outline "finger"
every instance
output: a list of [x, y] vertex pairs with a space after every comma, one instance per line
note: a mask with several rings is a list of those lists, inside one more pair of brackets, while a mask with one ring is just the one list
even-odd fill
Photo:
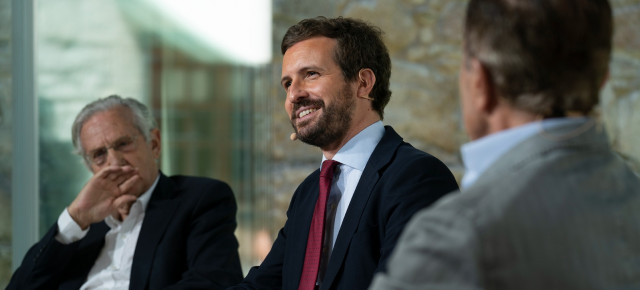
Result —
[[111, 216], [116, 219], [122, 221], [126, 219], [129, 214], [131, 207], [136, 200], [135, 196], [128, 195], [124, 195], [115, 199], [111, 205]]
[[130, 209], [132, 205], [137, 199], [137, 197], [132, 195], [126, 194], [115, 199], [113, 205], [121, 215], [128, 215]]
[[132, 171], [128, 172], [123, 172], [120, 174], [113, 180], [116, 185], [119, 186], [127, 180], [131, 178], [132, 176], [136, 175], [136, 172]]
[[137, 172], [132, 166], [126, 165], [124, 166], [117, 166], [117, 169], [113, 170], [110, 174], [113, 181], [119, 180], [118, 184], [125, 180], [121, 180], [124, 176], [125, 179], [129, 177]]
[[109, 180], [113, 180], [115, 176], [119, 175], [122, 171], [122, 167], [113, 165], [111, 166], [107, 166], [99, 171], [95, 174], [95, 178], [97, 178]]
[[137, 173], [137, 171], [134, 167], [127, 165], [123, 166], [110, 166], [105, 169], [103, 174], [105, 179], [112, 181], [119, 185], [121, 183], [128, 178], [133, 174]]
[[124, 194], [138, 195], [139, 192], [135, 192], [135, 188], [136, 190], [142, 182], [142, 180], [140, 176], [136, 174], [134, 175], [133, 175], [118, 186], [121, 194], [126, 195]]
[[129, 165], [126, 165], [121, 167], [122, 171], [128, 173], [133, 173], [137, 172], [137, 168], [133, 167]]

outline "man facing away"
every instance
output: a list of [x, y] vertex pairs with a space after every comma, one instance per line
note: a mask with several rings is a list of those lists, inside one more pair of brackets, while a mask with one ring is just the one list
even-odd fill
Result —
[[612, 44], [612, 13], [608, 0], [471, 0], [467, 8], [464, 37], [464, 58], [460, 71], [460, 93], [465, 126], [472, 141], [461, 148], [467, 170], [462, 183], [462, 192], [443, 199], [432, 207], [417, 214], [404, 231], [385, 272], [377, 275], [371, 289], [640, 289], [640, 183], [637, 177], [611, 149], [602, 124], [588, 116], [598, 102], [599, 90], [606, 79]]
[[236, 203], [231, 189], [221, 181], [205, 178], [181, 176], [167, 177], [159, 171], [157, 160], [160, 155], [160, 132], [148, 108], [136, 100], [113, 95], [88, 104], [76, 117], [72, 129], [73, 143], [78, 153], [82, 155], [93, 175], [71, 204], [63, 211], [58, 220], [39, 242], [30, 249], [11, 279], [8, 289], [163, 289], [170, 286], [174, 289], [223, 289], [242, 280], [242, 275], [234, 232], [236, 225]]
[[375, 272], [382, 270], [405, 224], [416, 211], [429, 205], [443, 195], [457, 189], [456, 181], [446, 166], [436, 158], [414, 148], [406, 142], [390, 127], [382, 124], [383, 110], [389, 99], [390, 59], [379, 29], [357, 20], [345, 18], [329, 19], [321, 17], [304, 20], [289, 28], [282, 42], [283, 63], [281, 83], [286, 93], [285, 107], [298, 140], [320, 148], [323, 154], [321, 168], [307, 177], [294, 193], [287, 214], [288, 219], [278, 235], [270, 252], [260, 266], [252, 268], [243, 282], [235, 288], [241, 289], [363, 289], [368, 287]]

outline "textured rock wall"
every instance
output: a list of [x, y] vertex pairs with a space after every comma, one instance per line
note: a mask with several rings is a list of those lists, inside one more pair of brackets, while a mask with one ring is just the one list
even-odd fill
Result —
[[614, 52], [611, 63], [609, 80], [601, 95], [601, 113], [613, 145], [633, 166], [636, 172], [640, 172], [640, 63], [640, 0], [613, 0], [612, 4], [614, 8], [614, 21], [615, 25], [614, 44]]
[[[464, 172], [459, 153], [460, 145], [468, 141], [461, 120], [458, 97], [457, 74], [461, 57], [462, 23], [467, 0], [342, 0], [317, 2], [309, 0], [274, 0], [274, 57], [272, 82], [276, 87], [271, 90], [274, 101], [272, 107], [272, 171], [276, 180], [274, 187], [275, 199], [284, 206], [300, 181], [319, 166], [321, 154], [318, 149], [299, 142], [288, 142], [288, 135], [293, 132], [283, 109], [284, 91], [277, 87], [282, 57], [279, 51], [279, 44], [287, 28], [304, 18], [322, 15], [329, 17], [343, 16], [363, 19], [383, 29], [391, 56], [393, 69], [391, 79], [392, 98], [385, 111], [385, 124], [394, 126], [401, 136], [416, 147], [432, 154], [444, 161], [459, 179]], [[609, 131], [613, 146], [633, 164], [640, 160], [640, 114], [633, 113], [640, 111], [640, 11], [640, 0], [613, 0], [615, 23], [614, 50], [609, 81], [602, 91], [600, 114]], [[284, 221], [284, 214], [275, 212], [277, 219]]]

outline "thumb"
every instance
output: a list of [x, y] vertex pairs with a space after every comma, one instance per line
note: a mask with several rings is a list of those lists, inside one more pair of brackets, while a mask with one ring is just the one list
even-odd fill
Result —
[[133, 195], [125, 194], [120, 196], [114, 200], [113, 206], [118, 212], [121, 216], [124, 215], [128, 215], [129, 212], [132, 205], [137, 199], [137, 197]]

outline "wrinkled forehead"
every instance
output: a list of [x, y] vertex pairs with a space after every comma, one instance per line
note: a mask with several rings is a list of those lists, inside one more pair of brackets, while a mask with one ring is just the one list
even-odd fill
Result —
[[119, 139], [126, 137], [132, 137], [140, 133], [138, 129], [135, 126], [133, 120], [133, 116], [128, 109], [120, 108], [114, 108], [106, 111], [99, 112], [90, 117], [83, 125], [80, 131], [80, 138], [84, 152], [97, 148], [109, 145]]

